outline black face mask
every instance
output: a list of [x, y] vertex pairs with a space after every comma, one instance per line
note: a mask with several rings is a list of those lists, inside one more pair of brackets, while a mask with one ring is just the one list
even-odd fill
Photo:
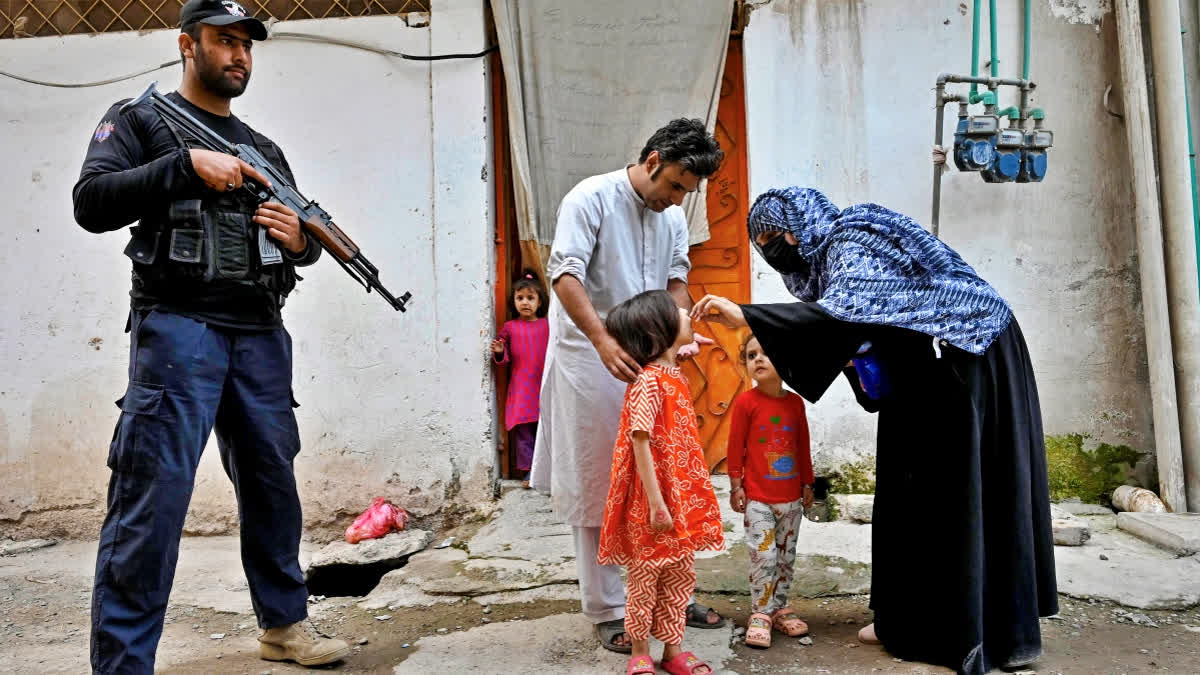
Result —
[[797, 247], [788, 243], [783, 235], [778, 235], [760, 247], [765, 261], [778, 272], [786, 274], [798, 274], [807, 275], [810, 270], [810, 264], [800, 254]]

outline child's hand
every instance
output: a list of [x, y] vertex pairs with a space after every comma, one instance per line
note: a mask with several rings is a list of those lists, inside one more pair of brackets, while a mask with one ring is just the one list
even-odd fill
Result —
[[802, 500], [802, 505], [806, 510], [811, 508], [814, 502], [814, 493], [811, 485], [807, 485], [803, 487]]
[[502, 340], [498, 339], [493, 339], [490, 344], [491, 351], [497, 354], [503, 354], [505, 350], [505, 344]]
[[673, 526], [673, 518], [664, 503], [659, 505], [650, 507], [650, 523], [653, 530], [657, 532], [662, 532], [669, 531]]
[[701, 345], [709, 345], [714, 344], [713, 340], [698, 333], [693, 333], [693, 342], [687, 344], [680, 347], [676, 355], [677, 360], [685, 360], [694, 356], [700, 352]]
[[740, 487], [732, 489], [730, 496], [730, 506], [732, 510], [738, 513], [744, 513], [747, 500], [744, 488]]

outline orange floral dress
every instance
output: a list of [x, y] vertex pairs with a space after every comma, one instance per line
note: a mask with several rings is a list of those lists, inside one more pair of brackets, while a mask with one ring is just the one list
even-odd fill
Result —
[[[670, 561], [680, 559], [697, 550], [722, 550], [724, 546], [722, 520], [696, 426], [696, 418], [687, 381], [679, 368], [651, 364], [646, 366], [626, 391], [615, 450], [598, 554], [598, 563], [627, 565], [648, 560]], [[651, 528], [648, 501], [637, 472], [631, 436], [634, 430], [648, 432], [658, 482], [666, 505], [673, 518], [673, 529], [657, 533]]]

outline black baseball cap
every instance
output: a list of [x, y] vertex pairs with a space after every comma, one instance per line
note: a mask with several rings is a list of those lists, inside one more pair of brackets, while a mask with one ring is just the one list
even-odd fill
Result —
[[243, 6], [233, 0], [188, 0], [183, 6], [180, 13], [180, 28], [182, 29], [196, 23], [201, 23], [217, 26], [221, 26], [239, 23], [243, 23], [253, 40], [266, 40], [268, 36], [267, 28], [261, 21], [249, 14]]

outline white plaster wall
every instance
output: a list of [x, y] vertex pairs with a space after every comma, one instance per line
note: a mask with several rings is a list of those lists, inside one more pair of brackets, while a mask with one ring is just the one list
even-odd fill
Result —
[[[1057, 133], [1046, 181], [1037, 185], [987, 185], [975, 174], [946, 173], [942, 186], [941, 236], [1012, 304], [1027, 338], [1038, 379], [1046, 433], [1090, 433], [1095, 441], [1118, 442], [1152, 452], [1151, 423], [1129, 179], [1122, 126], [1102, 110], [1101, 98], [1107, 84], [1121, 91], [1112, 10], [1096, 11], [1106, 19], [1097, 28], [1095, 12], [1062, 16], [1062, 6], [1095, 3], [1034, 2], [1031, 76], [1039, 85], [1034, 103], [1047, 111], [1047, 126]], [[821, 188], [839, 206], [872, 200], [929, 223], [935, 80], [939, 72], [970, 73], [971, 19], [964, 3], [927, 0], [901, 3], [881, 0], [772, 0], [754, 11], [744, 38], [751, 197], [775, 186], [799, 184]], [[837, 383], [809, 415], [819, 470], [874, 453], [874, 418], [859, 410], [844, 382]], [[1002, 3], [998, 40], [1001, 76], [1020, 75], [1020, 3]], [[756, 303], [791, 299], [773, 271], [755, 255], [752, 294]], [[947, 108], [946, 141], [951, 143], [957, 108]], [[987, 58], [988, 20], [982, 17], [981, 65]], [[1016, 104], [1015, 92], [1002, 93], [1001, 106]]]
[[[308, 526], [344, 525], [379, 494], [423, 516], [453, 502], [469, 504], [491, 497], [494, 454], [491, 381], [484, 348], [491, 330], [492, 230], [486, 59], [417, 63], [341, 47], [293, 41], [267, 42], [257, 45], [251, 87], [234, 105], [235, 113], [282, 145], [304, 194], [321, 202], [380, 269], [382, 282], [397, 295], [409, 289], [415, 295], [406, 314], [395, 312], [374, 294], [367, 295], [328, 257], [308, 269], [283, 313], [295, 345], [294, 383], [303, 448], [295, 466]], [[121, 252], [128, 238], [124, 231], [91, 236], [72, 218], [71, 193], [90, 136], [110, 103], [137, 94], [154, 78], [163, 92], [178, 86], [178, 65], [131, 81], [89, 89], [49, 89], [0, 78], [0, 196], [8, 211], [1, 224], [10, 243], [0, 251], [5, 310], [0, 315], [0, 477], [0, 533], [51, 528], [60, 534], [96, 535], [104, 504], [107, 449], [126, 377], [129, 264]], [[0, 69], [53, 81], [90, 81], [139, 70], [177, 57], [175, 31], [0, 41]], [[274, 29], [327, 35], [417, 54], [479, 51], [486, 43], [484, 0], [436, 0], [427, 25], [386, 17], [287, 22]], [[216, 532], [236, 526], [234, 499], [212, 442], [201, 464], [188, 527], [193, 532]]]

